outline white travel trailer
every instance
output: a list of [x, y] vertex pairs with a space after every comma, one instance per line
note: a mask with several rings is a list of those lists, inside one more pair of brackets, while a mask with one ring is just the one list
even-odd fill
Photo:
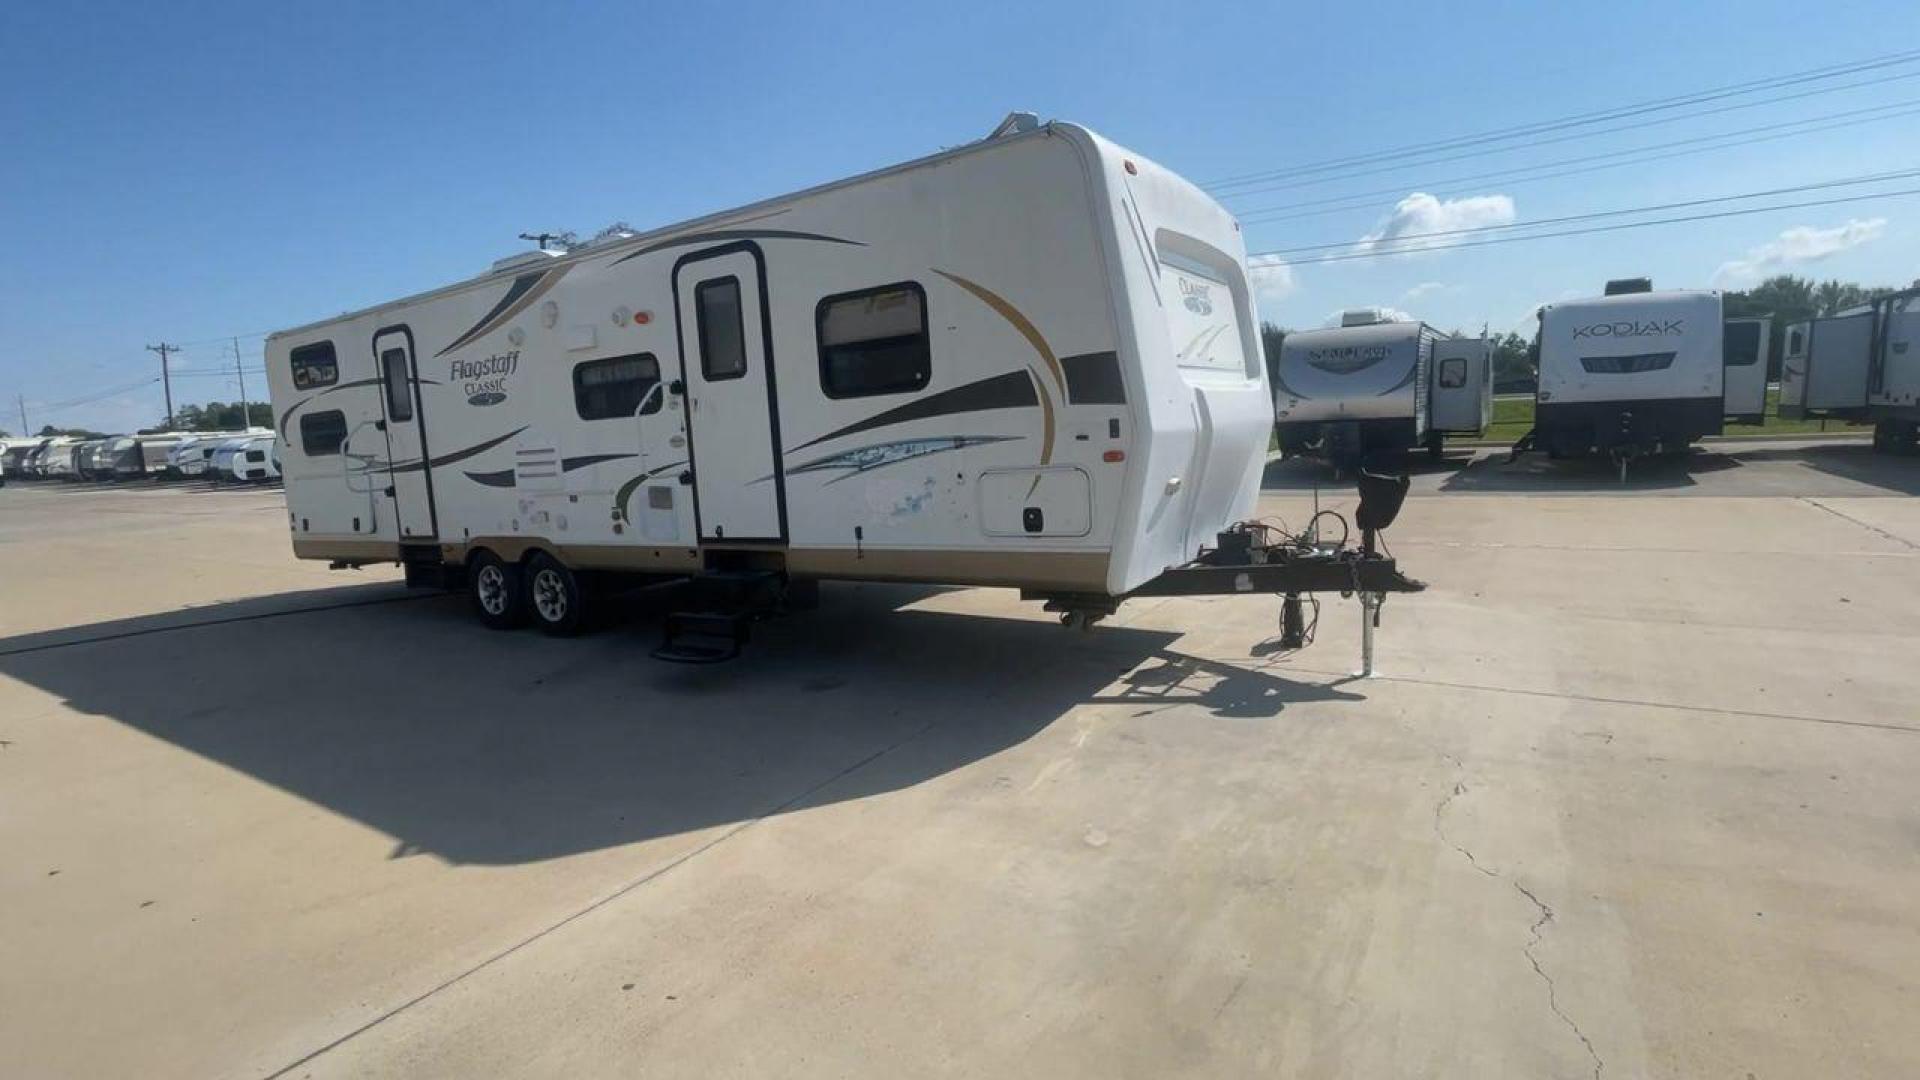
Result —
[[1874, 301], [1876, 322], [1868, 389], [1868, 416], [1875, 421], [1875, 446], [1880, 450], [1910, 453], [1920, 448], [1920, 288], [1911, 288]]
[[29, 437], [10, 440], [0, 452], [0, 476], [9, 479], [24, 479], [32, 476], [31, 467], [36, 455], [49, 440], [45, 437]]
[[237, 481], [254, 483], [263, 482], [280, 477], [276, 444], [277, 440], [273, 435], [247, 437], [243, 440], [235, 440], [233, 451], [226, 464], [230, 477]]
[[1771, 316], [1727, 319], [1723, 329], [1723, 416], [1740, 423], [1759, 424], [1764, 422], [1772, 320]]
[[[270, 336], [265, 349], [295, 555], [341, 565], [401, 561], [415, 583], [463, 583], [488, 626], [531, 620], [557, 634], [575, 629], [591, 578], [619, 571], [784, 583], [832, 578], [1017, 586], [1082, 624], [1143, 590], [1231, 591], [1231, 579], [1166, 576], [1252, 512], [1272, 416], [1239, 227], [1225, 209], [1177, 175], [1082, 128], [1014, 115], [986, 139], [929, 158], [572, 253], [530, 252], [460, 284]], [[669, 618], [667, 659], [715, 659], [735, 653], [745, 622], [705, 623]], [[1384, 558], [1360, 562], [1363, 593], [1413, 587]], [[1281, 559], [1274, 572], [1298, 585], [1333, 564]], [[700, 650], [675, 644], [681, 631], [731, 635], [731, 646]], [[1241, 573], [1243, 591], [1286, 592], [1278, 577]]]
[[1274, 374], [1276, 436], [1284, 453], [1318, 451], [1337, 464], [1348, 465], [1375, 451], [1402, 452], [1421, 446], [1437, 457], [1446, 434], [1479, 434], [1490, 423], [1492, 402], [1491, 351], [1486, 338], [1449, 338], [1421, 321], [1390, 321], [1371, 308], [1345, 312], [1339, 327], [1295, 332], [1285, 338]]
[[80, 479], [78, 454], [84, 442], [78, 439], [71, 439], [57, 444], [43, 456], [42, 467], [43, 475], [49, 479], [58, 479], [71, 481]]
[[72, 475], [73, 466], [72, 455], [83, 440], [72, 436], [57, 436], [47, 440], [41, 447], [29, 456], [28, 472], [30, 476], [40, 479], [49, 479]]
[[1540, 445], [1553, 457], [1606, 453], [1623, 463], [1638, 454], [1681, 450], [1700, 437], [1721, 433], [1725, 409], [1722, 301], [1717, 291], [1649, 291], [1641, 278], [1632, 283], [1610, 283], [1608, 296], [1547, 305], [1541, 309], [1535, 430], [1517, 446]]

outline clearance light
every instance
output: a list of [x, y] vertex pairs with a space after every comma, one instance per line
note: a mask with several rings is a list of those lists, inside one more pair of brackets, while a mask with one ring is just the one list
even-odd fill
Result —
[[1102, 460], [1109, 463], [1116, 463], [1125, 461], [1125, 451], [1117, 449], [1111, 449], [1104, 452], [1102, 456]]
[[635, 325], [645, 325], [650, 323], [652, 318], [650, 311], [642, 310], [634, 313], [632, 319]]
[[1129, 159], [1123, 161], [1125, 171], [1130, 175], [1137, 175], [1138, 171], [1134, 163]]

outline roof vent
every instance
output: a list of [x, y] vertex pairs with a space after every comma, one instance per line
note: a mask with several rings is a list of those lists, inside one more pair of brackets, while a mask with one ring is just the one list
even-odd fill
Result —
[[1608, 281], [1605, 286], [1604, 295], [1609, 296], [1652, 292], [1652, 279], [1645, 277], [1618, 279]]
[[1353, 327], [1373, 325], [1392, 321], [1385, 310], [1378, 308], [1356, 308], [1346, 310], [1341, 313], [1339, 323], [1340, 327]]

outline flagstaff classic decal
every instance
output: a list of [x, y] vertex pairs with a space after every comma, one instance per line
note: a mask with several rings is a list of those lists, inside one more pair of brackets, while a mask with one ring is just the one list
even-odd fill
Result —
[[1210, 298], [1210, 285], [1192, 281], [1181, 275], [1178, 280], [1184, 306], [1192, 313], [1203, 316], [1212, 315], [1213, 307]]
[[458, 382], [469, 404], [480, 407], [488, 407], [506, 401], [506, 381], [516, 371], [520, 351], [515, 349], [504, 353], [496, 353], [480, 359], [454, 359], [449, 363], [449, 382]]

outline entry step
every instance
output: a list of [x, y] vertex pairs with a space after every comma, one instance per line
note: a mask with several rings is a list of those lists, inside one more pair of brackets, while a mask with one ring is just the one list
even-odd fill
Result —
[[680, 663], [715, 663], [737, 658], [748, 638], [752, 615], [748, 612], [676, 612], [666, 615], [663, 642], [651, 654], [655, 659]]

